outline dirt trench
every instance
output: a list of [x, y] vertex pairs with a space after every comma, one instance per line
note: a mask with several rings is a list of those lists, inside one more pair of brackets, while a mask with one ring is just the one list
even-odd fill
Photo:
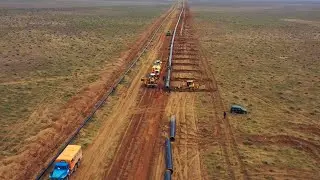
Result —
[[[236, 141], [233, 134], [232, 129], [227, 119], [223, 119], [224, 106], [214, 76], [209, 67], [208, 61], [199, 44], [199, 38], [193, 26], [193, 18], [190, 9], [187, 4], [186, 10], [182, 18], [182, 22], [178, 27], [178, 35], [175, 44], [176, 48], [174, 52], [172, 79], [180, 81], [190, 79], [198, 83], [206, 89], [206, 92], [201, 92], [200, 89], [187, 92], [175, 92], [170, 94], [169, 103], [167, 106], [167, 115], [174, 114], [177, 116], [177, 141], [173, 143], [174, 157], [174, 164], [175, 170], [173, 174], [173, 179], [207, 179], [211, 178], [216, 179], [249, 179], [247, 171], [240, 157]], [[219, 154], [219, 158], [223, 165], [223, 170], [214, 170], [214, 177], [209, 177], [208, 171], [213, 171], [206, 165], [207, 153], [212, 147]], [[217, 164], [216, 160], [214, 163]]]
[[[120, 99], [110, 117], [106, 119], [101, 131], [93, 143], [84, 153], [84, 159], [81, 167], [74, 176], [75, 179], [104, 179], [108, 176], [108, 179], [147, 179], [158, 174], [153, 172], [153, 167], [157, 167], [159, 163], [154, 161], [153, 157], [160, 152], [162, 146], [161, 142], [162, 138], [161, 133], [162, 122], [164, 118], [163, 115], [168, 95], [162, 89], [164, 85], [162, 81], [159, 84], [160, 88], [151, 89], [145, 88], [140, 80], [144, 76], [151, 70], [151, 65], [155, 59], [161, 59], [163, 62], [163, 67], [166, 67], [166, 62], [168, 55], [168, 50], [170, 38], [165, 36], [162, 30], [156, 39], [152, 44], [152, 47], [147, 54], [144, 62], [135, 76], [130, 86], [125, 94], [121, 95]], [[178, 9], [175, 11], [164, 25], [164, 29], [172, 29], [177, 18]], [[160, 77], [164, 76], [165, 68], [163, 68]]]
[[[197, 35], [194, 29], [192, 14], [187, 5], [178, 28], [173, 59], [172, 75], [171, 79], [179, 82], [191, 79], [199, 82], [209, 89], [205, 92], [195, 91], [172, 91], [169, 95], [158, 89], [147, 89], [141, 86], [138, 79], [147, 73], [153, 60], [160, 57], [164, 63], [167, 58], [169, 41], [164, 35], [158, 39], [148, 54], [146, 63], [137, 74], [127, 92], [121, 97], [116, 109], [106, 123], [103, 129], [93, 144], [86, 150], [83, 165], [75, 176], [76, 179], [136, 179], [141, 180], [148, 179], [162, 180], [165, 169], [165, 159], [164, 140], [169, 134], [169, 116], [175, 115], [177, 124], [176, 141], [172, 142], [173, 154], [173, 179], [183, 180], [214, 179], [261, 179], [270, 174], [280, 179], [290, 178], [297, 179], [303, 177], [307, 179], [313, 179], [313, 172], [303, 172], [296, 169], [277, 169], [273, 167], [267, 166], [254, 171], [243, 162], [240, 155], [238, 145], [242, 141], [236, 138], [228, 118], [223, 119], [224, 105], [215, 78], [209, 67], [206, 53], [201, 49]], [[319, 155], [318, 146], [295, 137], [281, 136], [269, 136], [259, 135], [246, 137], [258, 144], [266, 145], [273, 144], [280, 144], [288, 146], [298, 146], [318, 159]], [[213, 160], [214, 167], [210, 169], [207, 160], [213, 154], [219, 156]], [[317, 129], [313, 127], [313, 133], [318, 134]], [[168, 27], [173, 28], [172, 23]]]
[[[165, 170], [164, 147], [164, 140], [169, 131], [169, 116], [176, 115], [177, 119], [177, 134], [176, 141], [172, 143], [174, 167], [173, 178], [181, 180], [190, 179], [209, 179], [208, 173], [209, 169], [205, 165], [205, 154], [208, 149], [215, 147], [219, 149], [221, 161], [225, 162], [226, 175], [222, 175], [219, 171], [214, 171], [216, 179], [248, 179], [248, 175], [239, 155], [237, 144], [228, 120], [223, 120], [219, 114], [225, 110], [213, 75], [209, 69], [207, 60], [200, 48], [197, 35], [193, 28], [192, 15], [187, 5], [180, 24], [179, 24], [173, 60], [173, 72], [171, 78], [181, 82], [190, 79], [201, 82], [209, 90], [205, 92], [177, 92], [173, 91], [169, 94], [161, 90], [164, 82], [159, 83], [160, 89], [148, 89], [143, 86], [140, 80], [151, 69], [151, 65], [154, 60], [160, 58], [164, 63], [165, 68], [169, 53], [168, 49], [170, 40], [162, 31], [152, 44], [139, 70], [134, 76], [130, 86], [120, 97], [113, 110], [104, 123], [94, 141], [84, 152], [84, 157], [80, 167], [72, 177], [74, 179], [153, 179], [157, 180], [162, 179]], [[40, 168], [35, 166], [45, 164], [51, 153], [40, 146], [57, 149], [57, 143], [49, 145], [45, 143], [49, 139], [56, 139], [61, 142], [69, 136], [82, 119], [76, 116], [73, 109], [67, 108], [67, 119], [77, 119], [77, 121], [70, 121], [64, 126], [58, 125], [53, 133], [49, 133], [42, 137], [42, 144], [36, 146], [39, 150], [27, 156], [36, 159], [40, 157], [40, 161], [33, 167], [27, 166], [33, 170]], [[97, 85], [84, 91], [92, 95], [76, 98], [71, 102], [72, 105], [79, 104], [75, 109], [79, 112], [85, 108], [87, 113], [94, 104], [91, 99], [96, 100], [113, 83]], [[166, 29], [173, 30], [180, 10], [176, 9], [165, 25]], [[143, 47], [138, 40], [137, 48], [129, 53], [125, 53], [124, 57], [130, 59]], [[11, 175], [2, 177], [15, 177], [12, 179], [21, 179], [22, 174], [18, 176]], [[120, 71], [114, 73], [113, 79], [119, 76]], [[199, 113], [199, 109], [205, 110], [205, 116]], [[56, 137], [60, 132], [64, 132], [62, 137]], [[161, 76], [164, 76], [165, 71], [163, 67]], [[19, 168], [25, 164], [15, 164]], [[160, 23], [164, 16], [154, 24]], [[31, 173], [26, 175], [31, 178]], [[147, 40], [147, 34], [143, 40]]]
[[119, 60], [120, 63], [115, 66], [112, 72], [106, 72], [101, 74], [101, 79], [85, 88], [68, 102], [65, 106], [61, 108], [61, 113], [56, 115], [53, 125], [41, 131], [36, 136], [28, 138], [26, 147], [23, 147], [22, 153], [8, 158], [2, 159], [0, 163], [4, 165], [0, 169], [0, 179], [30, 179], [35, 178], [36, 174], [48, 163], [58, 150], [61, 144], [63, 144], [80, 125], [96, 103], [111, 86], [126, 68], [130, 62], [140, 51], [148, 41], [152, 34], [166, 17], [175, 7], [173, 5], [165, 14], [160, 17], [145, 31], [131, 48], [122, 54]]
[[[240, 159], [230, 125], [218, 115], [224, 108], [213, 76], [206, 63], [206, 58], [202, 55], [198, 45], [197, 37], [192, 26], [192, 17], [188, 6], [182, 16], [181, 22], [178, 27], [178, 34], [175, 42], [176, 48], [174, 52], [172, 78], [181, 81], [188, 79], [193, 79], [206, 85], [210, 91], [204, 92], [177, 92], [173, 91], [169, 94], [162, 91], [163, 82], [159, 83], [161, 89], [148, 89], [143, 86], [139, 79], [148, 72], [153, 61], [160, 57], [165, 68], [168, 56], [169, 38], [162, 35], [156, 40], [146, 58], [146, 62], [135, 76], [128, 90], [120, 99], [110, 118], [106, 119], [101, 131], [91, 146], [85, 151], [83, 163], [73, 178], [77, 179], [153, 179], [158, 180], [162, 179], [165, 170], [164, 141], [169, 131], [169, 123], [168, 118], [172, 115], [176, 115], [177, 123], [177, 134], [176, 141], [172, 143], [174, 167], [173, 178], [181, 180], [190, 179], [210, 179], [206, 171], [211, 171], [204, 165], [206, 149], [216, 145], [221, 151], [221, 158], [225, 163], [228, 179], [247, 179], [246, 171]], [[179, 12], [177, 11], [166, 27], [173, 29]], [[200, 117], [199, 108], [205, 109], [207, 113], [205, 117]], [[202, 98], [206, 99], [210, 104], [200, 102]], [[216, 172], [218, 179], [226, 176], [219, 176], [220, 172]], [[163, 68], [161, 76], [165, 73]], [[181, 78], [182, 73], [185, 77]]]

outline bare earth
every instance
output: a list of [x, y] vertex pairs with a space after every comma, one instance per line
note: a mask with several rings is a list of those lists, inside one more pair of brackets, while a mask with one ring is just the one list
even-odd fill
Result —
[[[172, 142], [174, 170], [171, 178], [180, 180], [219, 179], [320, 179], [320, 126], [319, 95], [320, 89], [319, 38], [320, 6], [279, 3], [242, 3], [206, 2], [200, 3], [194, 2], [189, 6], [187, 1], [178, 1], [141, 34], [140, 38], [129, 49], [124, 51], [113, 70], [100, 74], [100, 78], [71, 98], [61, 115], [55, 121], [54, 125], [49, 127], [30, 140], [30, 144], [21, 154], [1, 159], [0, 179], [23, 179], [23, 177], [34, 177], [34, 173], [47, 163], [54, 151], [75, 129], [82, 121], [85, 115], [144, 46], [154, 30], [163, 22], [162, 26], [151, 45], [103, 108], [98, 111], [92, 121], [82, 131], [73, 143], [82, 145], [84, 149], [84, 157], [80, 167], [71, 178], [78, 179], [146, 179], [161, 180], [165, 171], [165, 157], [164, 141], [169, 132], [169, 117], [175, 114], [177, 121], [176, 141]], [[171, 93], [163, 91], [164, 84], [162, 80], [166, 73], [166, 69], [162, 68], [159, 87], [153, 89], [144, 87], [140, 79], [148, 73], [154, 60], [159, 59], [166, 68], [171, 38], [164, 35], [169, 29], [172, 33], [183, 3], [185, 8], [178, 26], [173, 55], [172, 76], [172, 89]], [[248, 115], [235, 115], [228, 112], [231, 104], [241, 104], [249, 110]], [[191, 79], [196, 81], [202, 88], [192, 91], [177, 88], [185, 81]], [[18, 81], [4, 81], [3, 85], [11, 85], [29, 83], [29, 78]], [[41, 82], [43, 78], [37, 78], [33, 82]], [[225, 119], [222, 112], [228, 113]], [[49, 77], [46, 81], [55, 81]]]

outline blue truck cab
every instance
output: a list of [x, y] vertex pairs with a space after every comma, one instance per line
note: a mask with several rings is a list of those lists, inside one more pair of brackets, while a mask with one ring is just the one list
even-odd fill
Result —
[[81, 146], [77, 145], [68, 145], [63, 151], [57, 158], [55, 161], [54, 167], [52, 172], [50, 173], [49, 178], [52, 180], [68, 180], [70, 175], [74, 172], [76, 171], [80, 164], [80, 160], [82, 159], [82, 153]]
[[69, 164], [66, 162], [57, 162], [57, 164], [56, 162], [53, 170], [50, 174], [49, 178], [51, 179], [49, 180], [68, 180], [69, 175], [70, 171], [69, 168]]

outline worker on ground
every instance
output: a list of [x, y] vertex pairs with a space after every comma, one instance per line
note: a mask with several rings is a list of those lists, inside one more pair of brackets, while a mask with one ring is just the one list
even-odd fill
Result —
[[225, 111], [224, 110], [223, 116], [224, 114], [224, 119], [226, 119], [226, 115], [227, 115]]

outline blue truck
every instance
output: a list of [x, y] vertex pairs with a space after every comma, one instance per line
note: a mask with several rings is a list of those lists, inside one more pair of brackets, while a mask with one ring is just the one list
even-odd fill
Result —
[[76, 171], [80, 164], [80, 162], [82, 158], [82, 153], [81, 146], [77, 145], [68, 145], [55, 161], [54, 167], [52, 172], [51, 172], [49, 176], [50, 180], [68, 180], [71, 174]]

